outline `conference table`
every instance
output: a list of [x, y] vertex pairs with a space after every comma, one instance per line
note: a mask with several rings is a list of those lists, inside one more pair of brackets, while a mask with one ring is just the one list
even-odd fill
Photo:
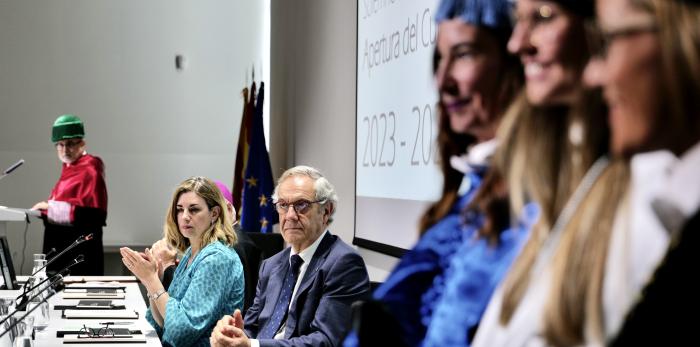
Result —
[[[147, 307], [140, 290], [139, 285], [132, 276], [118, 276], [92, 277], [84, 279], [91, 283], [97, 280], [111, 280], [116, 279], [127, 280], [123, 282], [119, 282], [119, 286], [125, 287], [123, 299], [110, 299], [114, 305], [123, 305], [127, 311], [136, 311], [138, 319], [124, 319], [102, 318], [96, 319], [80, 318], [68, 319], [62, 316], [63, 310], [55, 310], [55, 306], [72, 306], [77, 305], [79, 299], [72, 299], [64, 298], [64, 292], [58, 293], [49, 299], [50, 317], [48, 326], [42, 331], [37, 331], [35, 335], [34, 347], [53, 346], [68, 346], [73, 344], [64, 343], [64, 339], [56, 336], [58, 331], [73, 331], [80, 330], [85, 325], [92, 328], [102, 327], [101, 322], [119, 322], [111, 328], [127, 328], [132, 331], [138, 330], [142, 332], [145, 337], [145, 342], [133, 343], [121, 343], [113, 341], [104, 343], [97, 341], [87, 343], [92, 346], [99, 346], [112, 347], [121, 345], [130, 346], [140, 345], [145, 346], [162, 346], [155, 331], [145, 318]], [[17, 290], [0, 290], [0, 297], [17, 297], [21, 292]], [[77, 280], [68, 276], [67, 282]], [[24, 312], [20, 312], [17, 317], [21, 317]], [[111, 310], [100, 310], [104, 312]], [[20, 275], [17, 280], [21, 280]], [[88, 310], [94, 312], [98, 310]]]

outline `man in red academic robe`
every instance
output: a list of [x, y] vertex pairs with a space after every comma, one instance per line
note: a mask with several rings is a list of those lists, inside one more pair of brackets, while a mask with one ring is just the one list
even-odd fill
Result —
[[58, 253], [66, 248], [82, 235], [94, 234], [92, 239], [79, 245], [59, 258], [48, 267], [48, 271], [58, 271], [82, 253], [85, 258], [84, 262], [71, 268], [71, 275], [103, 275], [104, 260], [102, 238], [102, 227], [106, 225], [107, 209], [107, 193], [103, 162], [99, 157], [87, 154], [83, 122], [75, 115], [62, 115], [55, 121], [52, 131], [52, 141], [55, 145], [58, 156], [62, 163], [62, 172], [47, 201], [38, 202], [33, 208], [42, 212], [45, 227], [43, 251], [46, 255], [54, 247]]

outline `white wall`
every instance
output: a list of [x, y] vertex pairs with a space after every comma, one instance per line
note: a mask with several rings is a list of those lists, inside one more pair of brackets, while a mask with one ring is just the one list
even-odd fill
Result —
[[[272, 1], [271, 27], [271, 83], [273, 90], [271, 105], [271, 161], [277, 177], [281, 172], [282, 168], [302, 164], [310, 165], [321, 169], [335, 186], [340, 197], [339, 209], [330, 230], [348, 243], [352, 242], [354, 229], [355, 159], [355, 137], [356, 1], [298, 0], [296, 1]], [[370, 278], [375, 281], [382, 281], [397, 262], [395, 258], [360, 248], [370, 273]]]
[[[100, 155], [106, 162], [110, 204], [105, 244], [146, 244], [159, 236], [165, 207], [174, 186], [187, 176], [201, 174], [231, 182], [242, 102], [239, 90], [250, 81], [251, 64], [255, 64], [258, 80], [263, 58], [263, 1], [202, 0], [198, 1], [172, 0], [6, 0], [0, 2], [0, 168], [24, 157], [26, 165], [0, 182], [0, 205], [28, 207], [47, 196], [61, 170], [49, 139], [51, 122], [61, 113], [74, 112], [86, 121], [88, 151]], [[270, 153], [274, 175], [295, 164], [309, 164], [322, 169], [337, 188], [342, 201], [332, 230], [350, 244], [354, 227], [354, 195], [356, 0], [280, 0], [271, 2], [271, 50], [270, 73]], [[361, 249], [373, 280], [383, 280], [396, 262], [394, 258]], [[18, 264], [24, 224], [9, 224], [8, 236]], [[31, 223], [26, 258], [41, 248], [41, 223]], [[188, 61], [185, 71], [174, 70], [174, 55], [183, 53]]]
[[[86, 122], [88, 151], [102, 157], [106, 164], [109, 195], [108, 225], [104, 237], [106, 245], [145, 245], [160, 237], [164, 212], [174, 187], [187, 176], [204, 175], [231, 183], [242, 104], [240, 90], [250, 81], [251, 65], [256, 64], [256, 71], [262, 64], [262, 45], [263, 1], [200, 0], [196, 1], [174, 0], [6, 0], [0, 2], [0, 167], [5, 168], [19, 158], [27, 160], [25, 165], [0, 182], [0, 205], [28, 208], [47, 197], [61, 170], [50, 140], [51, 123], [61, 113], [75, 113]], [[19, 264], [24, 224], [12, 223], [7, 229], [15, 260]], [[41, 248], [43, 229], [41, 223], [31, 223], [26, 258]], [[177, 71], [174, 64], [175, 54], [184, 54], [188, 66], [182, 71]]]

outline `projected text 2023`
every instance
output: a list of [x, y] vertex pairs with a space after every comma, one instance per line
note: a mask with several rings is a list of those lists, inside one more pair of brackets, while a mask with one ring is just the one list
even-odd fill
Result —
[[414, 106], [404, 115], [393, 111], [383, 112], [363, 117], [358, 129], [359, 134], [358, 138], [363, 148], [360, 154], [362, 158], [362, 167], [392, 167], [406, 162], [411, 166], [432, 165], [437, 163], [435, 137], [437, 133], [436, 115], [433, 106], [427, 103], [423, 106]]

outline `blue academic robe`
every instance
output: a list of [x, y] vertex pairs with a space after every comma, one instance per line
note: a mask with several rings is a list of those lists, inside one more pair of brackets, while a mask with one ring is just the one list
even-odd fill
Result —
[[538, 217], [538, 209], [533, 203], [527, 206], [518, 224], [510, 229], [502, 231], [497, 245], [489, 244], [488, 240], [478, 237], [477, 233], [483, 222], [483, 215], [463, 212], [480, 185], [481, 177], [473, 172], [464, 177], [471, 181], [470, 188], [458, 201], [450, 213], [426, 231], [414, 248], [405, 255], [383, 284], [373, 294], [374, 298], [384, 303], [391, 315], [396, 318], [404, 344], [411, 346], [434, 345], [468, 346], [468, 339], [480, 320], [494, 290], [501, 280], [529, 234], [529, 230]]

